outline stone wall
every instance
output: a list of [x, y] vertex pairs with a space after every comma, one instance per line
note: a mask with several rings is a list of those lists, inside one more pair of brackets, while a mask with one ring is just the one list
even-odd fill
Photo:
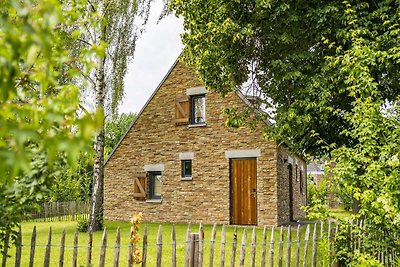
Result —
[[292, 177], [293, 199], [292, 205], [293, 209], [293, 221], [304, 219], [306, 213], [299, 208], [307, 204], [307, 180], [306, 163], [302, 158], [289, 152], [289, 150], [284, 146], [278, 146], [278, 202], [279, 220], [278, 224], [284, 224], [290, 221], [290, 207], [289, 209], [290, 202], [289, 198], [290, 194], [289, 189], [289, 167], [292, 171]]
[[[230, 93], [224, 98], [213, 92], [206, 93], [206, 126], [191, 127], [187, 125], [176, 126], [174, 122], [175, 114], [175, 95], [186, 95], [186, 89], [202, 85], [193, 69], [183, 63], [178, 62], [147, 105], [105, 166], [104, 201], [104, 214], [107, 219], [128, 220], [135, 212], [142, 212], [145, 221], [158, 222], [177, 222], [230, 223], [230, 183], [229, 160], [225, 156], [226, 150], [260, 149], [262, 155], [257, 158], [257, 220], [259, 225], [276, 225], [287, 220], [283, 218], [277, 219], [285, 213], [278, 213], [278, 208], [283, 205], [278, 205], [277, 176], [280, 164], [277, 160], [277, 142], [263, 140], [262, 131], [264, 124], [254, 131], [244, 127], [234, 129], [224, 126], [225, 117], [222, 110], [226, 107], [245, 108], [245, 104], [236, 93]], [[136, 172], [143, 172], [146, 164], [164, 164], [161, 202], [136, 201], [133, 197], [134, 178]], [[181, 162], [178, 154], [183, 152], [193, 152], [192, 169], [192, 180], [186, 181], [181, 180]]]

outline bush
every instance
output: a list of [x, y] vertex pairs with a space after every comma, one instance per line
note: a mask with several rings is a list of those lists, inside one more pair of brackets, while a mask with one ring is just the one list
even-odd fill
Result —
[[76, 222], [78, 222], [77, 227], [78, 231], [81, 232], [87, 232], [88, 230], [89, 222], [87, 218], [81, 218]]

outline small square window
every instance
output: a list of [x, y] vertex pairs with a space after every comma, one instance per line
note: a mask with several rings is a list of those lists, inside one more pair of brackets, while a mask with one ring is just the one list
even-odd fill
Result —
[[149, 190], [148, 199], [161, 199], [161, 184], [162, 186], [161, 177], [161, 172], [149, 172]]
[[183, 178], [192, 177], [192, 160], [182, 160], [182, 176]]
[[191, 101], [190, 110], [191, 108], [190, 120], [191, 124], [203, 124], [206, 122], [205, 119], [206, 112], [205, 109], [205, 95], [194, 95], [196, 96], [191, 96]]

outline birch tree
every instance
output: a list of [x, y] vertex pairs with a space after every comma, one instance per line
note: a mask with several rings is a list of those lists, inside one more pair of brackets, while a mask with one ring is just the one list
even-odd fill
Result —
[[[93, 46], [104, 48], [104, 53], [98, 60], [96, 68], [92, 70], [87, 78], [91, 82], [94, 95], [95, 105], [96, 111], [100, 111], [107, 116], [116, 112], [119, 103], [123, 97], [124, 79], [129, 61], [132, 60], [134, 52], [136, 39], [142, 27], [147, 20], [152, 0], [134, 1], [136, 0], [88, 0], [87, 11], [98, 14], [100, 18], [95, 24], [90, 25], [86, 25], [86, 31], [79, 40], [80, 44], [89, 48]], [[103, 179], [104, 156], [104, 125], [101, 130], [97, 133], [95, 140], [95, 153], [93, 183], [89, 227], [90, 232], [102, 229], [103, 209], [102, 211], [103, 199]]]

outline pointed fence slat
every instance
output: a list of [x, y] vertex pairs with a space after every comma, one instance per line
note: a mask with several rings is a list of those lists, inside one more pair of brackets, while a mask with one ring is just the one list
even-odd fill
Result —
[[144, 231], [143, 237], [142, 254], [142, 265], [140, 266], [144, 267], [146, 266], [147, 260], [147, 249], [148, 245], [147, 240], [148, 240], [147, 231], [147, 226], [145, 226]]
[[172, 237], [172, 267], [176, 267], [176, 238], [175, 225], [172, 225], [172, 235], [171, 233]]
[[292, 244], [291, 235], [291, 227], [289, 224], [287, 231], [287, 251], [286, 256], [287, 254], [286, 261], [286, 267], [290, 267], [291, 263], [291, 248]]
[[209, 266], [212, 267], [213, 267], [214, 253], [214, 249], [216, 234], [216, 224], [214, 223], [212, 230], [210, 244], [210, 253]]
[[2, 267], [6, 267], [7, 265], [7, 259], [9, 244], [10, 234], [8, 231], [5, 236], [4, 248], [2, 260]]
[[190, 245], [191, 235], [191, 224], [189, 223], [188, 225], [186, 237], [186, 248], [185, 263], [185, 267], [189, 267], [190, 261], [190, 249], [191, 243]]
[[307, 252], [309, 239], [310, 231], [310, 225], [307, 225], [307, 227], [305, 237], [304, 249], [303, 262], [303, 267], [307, 267]]
[[274, 234], [275, 229], [276, 228], [272, 227], [271, 234], [270, 247], [270, 251], [269, 255], [270, 259], [270, 267], [274, 267], [274, 237], [275, 239]]
[[114, 267], [118, 267], [119, 265], [120, 248], [120, 227], [118, 227], [117, 230], [115, 245], [114, 252], [114, 260], [113, 265]]
[[15, 267], [20, 267], [21, 263], [22, 239], [22, 234], [21, 225], [19, 225], [19, 228], [16, 243], [15, 263]]
[[50, 263], [50, 257], [51, 243], [52, 233], [52, 229], [50, 226], [49, 230], [48, 239], [46, 246], [44, 261], [44, 262], [43, 266], [45, 267], [49, 267]]
[[204, 232], [202, 223], [200, 223], [199, 230], [199, 247], [198, 262], [198, 266], [203, 266], [203, 258], [204, 240]]
[[262, 247], [262, 252], [261, 263], [261, 267], [265, 267], [266, 265], [266, 247], [267, 233], [266, 226], [264, 226], [263, 230]]
[[250, 265], [251, 267], [255, 267], [256, 250], [256, 229], [254, 225], [252, 233], [252, 242], [251, 257], [251, 261]]
[[93, 239], [93, 235], [91, 231], [89, 231], [88, 234], [88, 242], [87, 259], [87, 267], [89, 267], [93, 264], [91, 264], [92, 260], [92, 247]]
[[327, 254], [328, 252], [328, 258], [329, 264], [332, 260], [331, 254], [332, 252], [331, 253], [332, 245], [332, 233], [331, 235], [332, 227], [332, 221], [329, 221], [328, 226], [328, 231], [327, 235], [328, 241], [328, 246], [327, 250], [328, 248]]
[[104, 267], [105, 265], [106, 250], [107, 246], [107, 230], [105, 227], [104, 229], [101, 244], [100, 257], [99, 261], [99, 265], [100, 267]]
[[34, 226], [31, 239], [30, 256], [29, 263], [29, 267], [33, 267], [34, 265], [34, 259], [36, 244], [36, 226]]
[[237, 242], [237, 228], [235, 225], [233, 236], [232, 248], [231, 263], [230, 265], [231, 267], [235, 267], [236, 252]]
[[300, 266], [300, 225], [298, 225], [296, 233], [296, 247], [295, 262], [295, 266], [298, 267]]
[[226, 236], [226, 232], [225, 225], [222, 226], [221, 241], [221, 252], [220, 263], [220, 267], [224, 267], [225, 263], [225, 252]]
[[316, 267], [317, 253], [317, 224], [315, 224], [314, 227], [313, 236], [312, 253], [312, 267]]
[[65, 245], [65, 241], [66, 229], [64, 226], [62, 233], [60, 247], [60, 252], [59, 263], [59, 267], [63, 267], [64, 265], [64, 257]]
[[[131, 267], [133, 264], [133, 256], [134, 250], [132, 242], [129, 242], [128, 255], [128, 267]], [[130, 238], [133, 238], [133, 233], [134, 229], [133, 226], [131, 226], [130, 231]]]
[[157, 267], [161, 267], [162, 261], [162, 225], [159, 225], [159, 227], [157, 237], [157, 248], [156, 265]]
[[240, 255], [240, 259], [239, 264], [240, 267], [244, 267], [246, 251], [246, 247], [247, 233], [247, 227], [245, 227], [243, 232], [242, 239]]
[[279, 249], [278, 266], [281, 267], [283, 266], [283, 243], [284, 235], [283, 226], [281, 226], [280, 228], [280, 232]]
[[74, 241], [73, 256], [72, 266], [75, 267], [77, 266], [78, 247], [78, 229], [76, 229], [74, 237]]

